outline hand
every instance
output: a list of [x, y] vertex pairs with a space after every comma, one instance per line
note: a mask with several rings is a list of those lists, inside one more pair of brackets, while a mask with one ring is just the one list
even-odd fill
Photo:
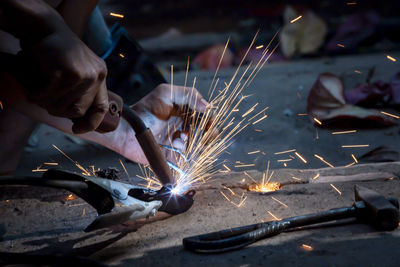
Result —
[[[167, 84], [161, 84], [155, 88], [152, 92], [147, 95], [134, 105], [131, 108], [135, 110], [145, 123], [151, 130], [158, 143], [171, 146], [181, 151], [185, 151], [185, 142], [187, 139], [187, 134], [183, 128], [185, 114], [183, 112], [188, 112], [188, 108], [199, 113], [203, 113], [208, 109], [209, 104], [200, 94], [195, 88], [191, 88], [179, 86], [173, 86], [171, 98], [171, 85]], [[176, 162], [176, 155], [173, 153], [167, 153], [168, 160], [172, 162]], [[144, 159], [138, 159], [139, 162], [147, 161]]]
[[60, 117], [73, 119], [74, 123], [72, 129], [74, 133], [82, 133], [94, 130], [98, 127], [108, 109], [108, 104], [107, 89], [105, 84], [105, 80], [107, 73], [106, 65], [102, 59], [96, 56], [93, 52], [68, 29], [64, 29], [53, 33], [36, 42], [31, 47], [24, 47], [23, 52], [32, 62], [32, 65], [37, 67], [46, 79], [46, 87], [38, 92], [28, 92], [28, 99], [47, 110], [49, 114]]

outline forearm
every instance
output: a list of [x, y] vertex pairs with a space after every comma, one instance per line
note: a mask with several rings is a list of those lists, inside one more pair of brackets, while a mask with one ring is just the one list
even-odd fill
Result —
[[81, 38], [86, 29], [88, 24], [88, 20], [90, 16], [97, 4], [99, 0], [84, 0], [86, 1], [78, 0], [64, 0], [57, 8], [58, 11], [63, 18], [65, 22], [74, 33]]
[[68, 28], [61, 16], [57, 12], [57, 11], [43, 1], [41, 0], [2, 0], [0, 3], [0, 29], [9, 32], [17, 38], [21, 40], [21, 46], [34, 44], [38, 40], [48, 35], [61, 30], [68, 30]]

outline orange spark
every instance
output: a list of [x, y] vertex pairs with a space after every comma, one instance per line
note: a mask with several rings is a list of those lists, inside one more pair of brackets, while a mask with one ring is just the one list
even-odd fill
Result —
[[290, 23], [293, 23], [297, 21], [302, 18], [302, 15], [301, 15], [296, 18], [290, 21]]
[[386, 57], [390, 60], [394, 62], [398, 61], [397, 60], [389, 55], [386, 55]]
[[339, 193], [340, 196], [342, 193], [341, 191], [332, 184], [330, 184], [331, 187]]
[[324, 163], [329, 166], [333, 168], [334, 166], [325, 160], [323, 159], [324, 158], [316, 154], [314, 154], [315, 157], [319, 159]]
[[120, 163], [122, 166], [127, 176], [128, 178], [129, 176], [129, 174], [123, 163], [121, 159], [119, 159]]
[[311, 179], [315, 180], [320, 177], [320, 174], [318, 173]]
[[124, 54], [120, 53], [119, 52], [119, 56], [122, 58], [125, 58]]
[[290, 150], [289, 150], [278, 152], [273, 153], [275, 154], [275, 155], [288, 153], [293, 152], [297, 151], [295, 150], [297, 149], [292, 149]]
[[0, 103], [0, 109], [3, 110], [3, 105], [1, 100]]
[[273, 212], [267, 211], [275, 220], [280, 220], [280, 218], [279, 218], [272, 213]]
[[342, 47], [344, 48], [345, 46], [341, 44], [337, 44], [337, 46]]
[[276, 198], [271, 196], [272, 199], [279, 203], [283, 206], [287, 208], [289, 206], [287, 205], [281, 201], [277, 199]]
[[72, 194], [71, 194], [67, 196], [66, 199], [68, 201], [74, 200], [76, 197]]
[[235, 168], [248, 167], [255, 166], [255, 164], [244, 164], [240, 165], [235, 165]]
[[369, 144], [364, 144], [366, 145], [343, 145], [340, 147], [345, 148], [352, 148], [365, 147], [369, 147]]
[[286, 162], [294, 160], [292, 159], [279, 159], [281, 160], [277, 160], [277, 162]]
[[354, 70], [354, 72], [358, 74], [362, 74], [362, 72], [358, 70]]
[[267, 118], [268, 115], [265, 115], [256, 121], [252, 123], [254, 125], [258, 123], [266, 118]]
[[264, 47], [264, 45], [260, 45], [256, 47], [256, 49], [260, 49]]
[[314, 118], [312, 119], [320, 125], [322, 125], [322, 122], [316, 118]]
[[304, 159], [306, 158], [304, 158], [297, 152], [295, 152], [295, 155], [300, 159], [306, 164], [308, 162]]
[[250, 155], [252, 154], [255, 154], [260, 153], [260, 150], [255, 150], [257, 151], [253, 151], [246, 153]]
[[344, 166], [345, 167], [350, 167], [356, 164], [356, 162], [353, 162], [349, 164]]
[[348, 131], [342, 131], [336, 132], [332, 132], [332, 135], [344, 134], [353, 133], [357, 132], [357, 130], [350, 130]]
[[355, 163], [359, 163], [358, 162], [357, 158], [353, 155], [355, 154], [351, 154], [352, 159], [353, 158]]
[[42, 164], [49, 165], [56, 166], [59, 164], [55, 162], [45, 162]]
[[307, 116], [309, 114], [305, 113], [300, 113], [296, 115], [300, 116]]
[[124, 18], [124, 15], [116, 13], [110, 12], [110, 16], [112, 16], [120, 18]]
[[305, 249], [303, 250], [312, 251], [313, 249], [313, 247], [309, 245], [303, 244], [302, 243], [301, 248]]
[[400, 116], [389, 113], [382, 111], [379, 112], [381, 113], [388, 116], [398, 119], [400, 119]]

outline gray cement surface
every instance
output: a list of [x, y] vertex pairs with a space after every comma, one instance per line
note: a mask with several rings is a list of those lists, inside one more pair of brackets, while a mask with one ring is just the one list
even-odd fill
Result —
[[[0, 207], [2, 231], [5, 232], [0, 247], [2, 251], [49, 253], [59, 252], [83, 255], [108, 264], [130, 266], [140, 265], [163, 266], [189, 265], [254, 266], [276, 265], [293, 266], [313, 265], [322, 266], [397, 266], [400, 258], [397, 248], [400, 243], [399, 230], [392, 232], [378, 232], [368, 225], [345, 225], [287, 233], [259, 242], [239, 251], [214, 255], [200, 255], [184, 251], [181, 242], [184, 237], [273, 219], [268, 211], [280, 218], [318, 211], [353, 204], [353, 184], [359, 183], [388, 196], [400, 197], [399, 182], [400, 169], [397, 163], [370, 165], [358, 165], [348, 168], [318, 169], [326, 166], [312, 155], [319, 154], [335, 166], [342, 166], [352, 162], [351, 153], [358, 156], [378, 145], [385, 145], [399, 151], [398, 126], [375, 130], [361, 130], [354, 134], [331, 136], [332, 130], [316, 129], [307, 117], [296, 116], [297, 113], [305, 113], [308, 92], [320, 72], [327, 71], [340, 75], [353, 84], [363, 80], [369, 68], [376, 65], [375, 79], [388, 80], [399, 67], [399, 63], [389, 62], [383, 54], [319, 59], [268, 65], [259, 74], [244, 94], [254, 94], [243, 106], [241, 110], [246, 110], [257, 102], [264, 106], [270, 106], [267, 119], [255, 126], [264, 132], [255, 132], [252, 126], [241, 134], [229, 150], [231, 154], [223, 156], [237, 173], [224, 174], [197, 191], [194, 206], [187, 213], [172, 217], [160, 214], [153, 219], [87, 234], [81, 232], [96, 216], [95, 211], [79, 199], [67, 201], [68, 192], [54, 190], [2, 188]], [[50, 146], [54, 143], [75, 160], [85, 166], [94, 165], [101, 168], [112, 166], [120, 168], [119, 155], [93, 144], [72, 142], [61, 133], [43, 125], [38, 131], [39, 145], [24, 154], [16, 174], [31, 175], [31, 170], [47, 161], [59, 162], [62, 169], [75, 170], [75, 166]], [[235, 161], [256, 164], [255, 169], [265, 170], [267, 160], [271, 162], [271, 169], [283, 168], [274, 152], [296, 148], [308, 161], [307, 165], [296, 159], [289, 162], [287, 169], [276, 170], [273, 179], [286, 184], [281, 190], [264, 195], [244, 190], [242, 169], [233, 168]], [[240, 209], [230, 203], [222, 196], [220, 191], [230, 194], [223, 186], [228, 186], [238, 194], [244, 193], [248, 198]], [[203, 94], [207, 92], [213, 73], [193, 72], [190, 77], [197, 76], [197, 87]], [[370, 144], [370, 148], [342, 149], [342, 144]], [[318, 173], [330, 183], [307, 183]], [[138, 171], [136, 164], [125, 164], [133, 177]], [[233, 73], [232, 69], [221, 71], [221, 78], [227, 80]], [[185, 73], [176, 73], [174, 80], [178, 83], [183, 83]], [[261, 149], [265, 154], [248, 155], [247, 152]], [[302, 249], [302, 244], [313, 246], [312, 252]], [[260, 172], [250, 171], [257, 181], [261, 176]], [[286, 204], [287, 208], [273, 200], [272, 196]], [[370, 179], [355, 182], [360, 175]], [[341, 196], [329, 184], [334, 184], [341, 192]], [[363, 73], [360, 77], [354, 73], [355, 68]], [[131, 183], [135, 179], [125, 179]], [[299, 90], [301, 99], [296, 95]]]

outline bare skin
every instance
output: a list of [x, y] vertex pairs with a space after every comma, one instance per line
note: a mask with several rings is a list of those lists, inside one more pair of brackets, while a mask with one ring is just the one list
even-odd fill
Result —
[[[56, 10], [39, 0], [4, 1], [0, 2], [0, 28], [12, 34], [16, 39], [0, 32], [0, 51], [11, 53], [18, 52], [16, 41], [20, 40], [22, 48], [47, 77], [49, 82], [39, 94], [29, 94], [13, 77], [6, 73], [0, 73], [0, 98], [8, 112], [0, 112], [0, 137], [11, 142], [2, 142], [0, 146], [0, 174], [12, 172], [16, 168], [20, 153], [36, 122], [42, 122], [67, 133], [77, 134], [81, 138], [98, 143], [136, 162], [148, 163], [129, 125], [123, 119], [115, 131], [105, 134], [101, 134], [91, 131], [99, 126], [108, 105], [107, 92], [105, 81], [107, 71], [104, 62], [93, 53], [78, 37], [82, 35], [84, 26], [91, 11], [95, 6], [97, 0], [85, 1], [71, 0], [62, 2], [58, 7], [61, 17]], [[171, 100], [171, 86], [164, 84], [157, 87], [132, 108], [136, 110], [149, 127], [160, 144], [168, 144], [180, 149], [184, 147], [185, 135], [181, 132], [182, 121], [180, 112], [186, 103], [194, 110], [202, 112], [206, 109], [208, 104], [194, 88], [193, 99], [188, 100], [186, 94], [190, 89], [174, 86]], [[80, 7], [78, 15], [74, 10], [74, 5]], [[10, 121], [21, 122], [10, 127]], [[17, 15], [22, 13], [24, 20]], [[171, 160], [176, 158], [170, 155]], [[74, 119], [74, 123], [69, 119]]]

